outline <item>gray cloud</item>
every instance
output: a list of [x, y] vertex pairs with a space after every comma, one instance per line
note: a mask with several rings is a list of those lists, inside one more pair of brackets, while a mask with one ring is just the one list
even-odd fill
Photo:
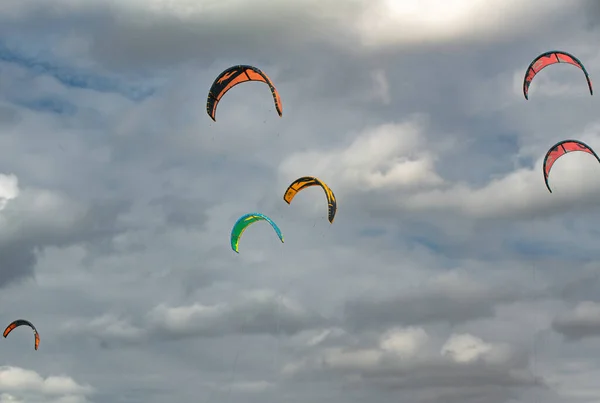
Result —
[[188, 228], [196, 227], [202, 229], [202, 227], [207, 220], [206, 207], [206, 203], [201, 199], [188, 198], [184, 197], [168, 195], [151, 201], [151, 205], [155, 205], [163, 209], [167, 226], [180, 226]]
[[[42, 335], [41, 349], [32, 351], [30, 334], [18, 333], [0, 343], [3, 365], [34, 371], [44, 380], [63, 373], [77, 385], [89, 385], [96, 393], [66, 392], [60, 398], [89, 403], [189, 401], [389, 401], [580, 402], [598, 399], [595, 338], [568, 344], [551, 329], [587, 326], [574, 314], [555, 317], [570, 305], [594, 300], [594, 263], [598, 257], [595, 207], [598, 194], [597, 162], [571, 154], [560, 161], [552, 172], [553, 195], [547, 193], [541, 177], [541, 159], [549, 146], [566, 136], [599, 144], [595, 99], [585, 92], [578, 69], [548, 68], [533, 85], [531, 101], [523, 100], [520, 85], [526, 64], [550, 45], [580, 55], [594, 80], [600, 65], [592, 31], [585, 28], [585, 9], [556, 0], [433, 3], [425, 11], [387, 2], [320, 3], [295, 1], [275, 6], [271, 2], [125, 1], [7, 1], [0, 17], [4, 52], [0, 57], [0, 173], [17, 176], [21, 193], [0, 212], [1, 319], [30, 318]], [[285, 114], [276, 116], [267, 86], [251, 82], [234, 88], [221, 103], [216, 124], [204, 112], [207, 88], [219, 72], [233, 63], [252, 63], [266, 70], [281, 92]], [[319, 175], [339, 197], [335, 224], [328, 224], [324, 196], [318, 189], [306, 190], [288, 207], [282, 199], [284, 188], [298, 176]], [[239, 255], [229, 249], [230, 227], [241, 214], [258, 210], [276, 220], [287, 241], [281, 245], [268, 225], [255, 224], [244, 233]], [[49, 402], [54, 398], [30, 383], [0, 399]], [[27, 373], [12, 371], [15, 380], [24, 380]]]
[[593, 302], [587, 301], [579, 304], [574, 310], [556, 318], [552, 324], [554, 330], [564, 336], [571, 341], [577, 341], [586, 338], [600, 336], [600, 304]]
[[267, 292], [255, 292], [242, 300], [228, 304], [206, 305], [198, 304], [170, 307], [162, 304], [154, 308], [148, 313], [139, 327], [133, 324], [130, 320], [108, 315], [101, 316], [90, 321], [76, 320], [65, 325], [65, 332], [69, 335], [85, 334], [100, 341], [103, 346], [107, 347], [114, 343], [136, 344], [156, 340], [177, 340], [196, 337], [207, 338], [214, 338], [232, 335], [270, 335], [276, 337], [293, 335], [303, 331], [321, 327], [330, 321], [317, 313], [309, 311], [283, 296]]
[[[403, 343], [389, 344], [382, 343], [379, 349], [367, 349], [359, 350], [350, 348], [325, 350], [319, 355], [288, 366], [288, 374], [293, 377], [321, 377], [328, 374], [346, 378], [345, 382], [351, 389], [373, 388], [394, 394], [401, 393], [414, 400], [422, 402], [445, 401], [476, 401], [480, 399], [487, 401], [506, 401], [518, 396], [520, 390], [537, 388], [549, 390], [544, 380], [532, 373], [528, 366], [527, 352], [511, 350], [501, 345], [492, 345], [470, 335], [452, 335], [443, 346], [439, 355], [432, 350], [419, 352], [408, 344], [405, 336]], [[427, 334], [412, 331], [404, 334], [422, 337]], [[394, 350], [399, 347], [403, 350]]]
[[30, 203], [29, 208], [15, 207], [9, 205], [6, 210], [6, 226], [12, 230], [3, 236], [0, 246], [0, 257], [4, 263], [0, 276], [0, 287], [34, 275], [34, 269], [37, 262], [38, 253], [49, 247], [66, 247], [70, 245], [86, 245], [92, 253], [97, 248], [108, 246], [112, 238], [120, 232], [117, 221], [120, 215], [129, 207], [121, 202], [105, 201], [99, 201], [87, 206], [65, 199], [61, 199], [58, 195], [30, 192], [25, 191], [19, 202], [19, 206], [25, 206]]
[[585, 15], [588, 23], [588, 27], [596, 28], [600, 20], [600, 7], [596, 1], [588, 0], [584, 2]]
[[494, 316], [496, 306], [503, 303], [508, 303], [524, 297], [524, 292], [514, 288], [496, 286], [492, 287], [476, 284], [469, 284], [458, 279], [449, 278], [447, 283], [427, 285], [405, 292], [400, 295], [383, 298], [375, 298], [371, 297], [347, 302], [345, 309], [345, 321], [355, 329], [363, 329], [367, 327], [382, 327], [398, 325], [418, 325], [438, 322], [442, 322], [454, 325], [472, 320], [490, 317]]

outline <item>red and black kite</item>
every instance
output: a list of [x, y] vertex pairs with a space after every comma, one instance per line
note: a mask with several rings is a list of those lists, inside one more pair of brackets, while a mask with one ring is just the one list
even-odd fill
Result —
[[9, 324], [6, 329], [5, 328], [3, 335], [5, 339], [8, 335], [10, 333], [16, 328], [23, 325], [26, 325], [32, 328], [34, 333], [35, 338], [35, 342], [34, 346], [35, 350], [37, 350], [39, 346], [40, 340], [39, 335], [36, 328], [35, 327], [32, 323], [26, 320], [22, 319], [18, 319]]
[[216, 109], [219, 102], [225, 93], [238, 84], [249, 81], [257, 81], [266, 83], [270, 88], [275, 104], [276, 109], [279, 115], [282, 116], [282, 106], [279, 94], [272, 82], [261, 70], [255, 67], [247, 65], [237, 65], [229, 68], [222, 72], [214, 81], [209, 91], [206, 108], [208, 115], [216, 122]]
[[556, 160], [567, 153], [575, 151], [580, 151], [588, 153], [594, 156], [600, 164], [600, 159], [598, 156], [589, 146], [582, 142], [577, 140], [564, 140], [557, 143], [546, 153], [543, 164], [543, 171], [545, 183], [550, 193], [552, 193], [548, 181], [549, 174], [552, 167]]
[[587, 71], [579, 59], [569, 53], [555, 50], [544, 53], [535, 58], [527, 68], [523, 84], [523, 92], [526, 99], [528, 99], [528, 95], [529, 87], [536, 74], [544, 68], [550, 65], [558, 63], [565, 63], [573, 65], [580, 68], [585, 75], [591, 96], [593, 93], [592, 83]]

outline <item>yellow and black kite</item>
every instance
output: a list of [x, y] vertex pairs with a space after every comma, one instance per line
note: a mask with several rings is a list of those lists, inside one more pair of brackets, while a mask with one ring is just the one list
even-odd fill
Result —
[[286, 203], [290, 204], [292, 200], [298, 192], [308, 187], [315, 186], [321, 186], [326, 195], [328, 204], [328, 219], [330, 223], [333, 223], [337, 209], [337, 204], [336, 199], [331, 189], [322, 181], [315, 177], [301, 177], [296, 180], [291, 184], [290, 184], [285, 193], [283, 198]]

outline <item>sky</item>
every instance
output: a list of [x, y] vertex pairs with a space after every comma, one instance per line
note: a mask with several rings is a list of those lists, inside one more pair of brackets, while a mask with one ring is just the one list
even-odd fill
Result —
[[[542, 163], [545, 152], [560, 139], [578, 139], [600, 150], [599, 96], [590, 96], [582, 71], [566, 64], [548, 67], [533, 80], [527, 102], [521, 90], [526, 67], [538, 54], [550, 50], [568, 50], [584, 63], [592, 79], [600, 79], [600, 8], [596, 1], [530, 0], [286, 0], [3, 0], [0, 30], [0, 318], [6, 325], [19, 317], [35, 323], [42, 340], [35, 352], [31, 330], [22, 326], [0, 341], [0, 403], [156, 403], [185, 401], [219, 403], [365, 403], [511, 403], [600, 402], [600, 269], [599, 228], [600, 168], [593, 157], [582, 152], [565, 155], [552, 167], [550, 195], [543, 182]], [[283, 117], [278, 116], [265, 83], [244, 83], [229, 91], [219, 104], [216, 123], [204, 111], [209, 87], [220, 72], [237, 63], [260, 67], [273, 81], [282, 97]], [[328, 223], [325, 195], [319, 188], [304, 189], [289, 206], [282, 200], [286, 187], [300, 176], [317, 176], [329, 185], [338, 199], [336, 222]], [[251, 211], [266, 214], [280, 226], [286, 241], [282, 244], [268, 224], [257, 222], [242, 235], [239, 255], [230, 249], [230, 231], [237, 218]]]

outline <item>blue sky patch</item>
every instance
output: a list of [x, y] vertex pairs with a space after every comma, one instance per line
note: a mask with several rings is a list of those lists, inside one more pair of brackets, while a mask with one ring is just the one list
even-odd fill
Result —
[[29, 70], [35, 74], [52, 76], [62, 84], [68, 87], [86, 89], [107, 93], [117, 93], [133, 101], [141, 101], [154, 94], [155, 90], [149, 86], [145, 86], [128, 83], [127, 80], [117, 77], [111, 77], [93, 72], [62, 65], [60, 63], [26, 55], [22, 52], [10, 48], [0, 41], [0, 61], [7, 63], [12, 63]]
[[78, 108], [72, 103], [59, 98], [49, 97], [35, 99], [22, 101], [13, 101], [14, 104], [34, 111], [43, 112], [47, 112], [62, 115], [73, 115], [77, 113]]

